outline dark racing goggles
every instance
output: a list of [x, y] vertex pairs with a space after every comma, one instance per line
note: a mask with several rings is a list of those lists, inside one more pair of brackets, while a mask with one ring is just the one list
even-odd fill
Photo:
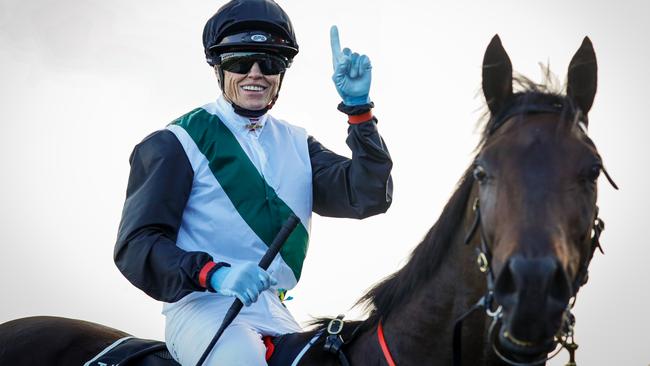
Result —
[[220, 65], [221, 69], [227, 71], [239, 74], [247, 74], [255, 63], [257, 63], [263, 75], [276, 75], [284, 72], [287, 67], [287, 63], [285, 59], [271, 54], [263, 53], [241, 52], [231, 52], [220, 55], [221, 60]]

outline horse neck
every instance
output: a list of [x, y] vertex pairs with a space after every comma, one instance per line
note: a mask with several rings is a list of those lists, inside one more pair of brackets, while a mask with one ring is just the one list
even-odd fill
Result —
[[[391, 312], [388, 318], [382, 320], [386, 341], [391, 352], [398, 364], [451, 364], [453, 331], [456, 320], [481, 298], [486, 293], [486, 278], [478, 269], [476, 262], [476, 243], [465, 244], [464, 239], [474, 219], [472, 207], [474, 194], [471, 195], [463, 220], [458, 230], [453, 236], [448, 248], [440, 262], [439, 268], [426, 281], [425, 285], [417, 289], [406, 303]], [[486, 333], [487, 324], [484, 314], [478, 311], [463, 322], [463, 336], [462, 340], [463, 362], [467, 364], [485, 364], [487, 352]], [[377, 344], [376, 327], [364, 334], [371, 342]]]

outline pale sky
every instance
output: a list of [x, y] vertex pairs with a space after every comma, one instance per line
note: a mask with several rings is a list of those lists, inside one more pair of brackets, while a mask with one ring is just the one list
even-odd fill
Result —
[[[599, 209], [608, 226], [601, 239], [606, 255], [597, 254], [592, 262], [589, 283], [581, 290], [576, 307], [578, 362], [584, 365], [647, 365], [650, 361], [647, 333], [650, 322], [650, 296], [647, 265], [650, 249], [646, 239], [648, 199], [648, 95], [650, 55], [649, 3], [641, 0], [499, 1], [330, 0], [326, 1], [277, 0], [292, 18], [301, 49], [286, 77], [273, 115], [304, 127], [327, 147], [346, 155], [346, 118], [335, 109], [340, 100], [331, 82], [330, 25], [338, 24], [342, 45], [369, 56], [373, 64], [372, 101], [394, 161], [394, 202], [387, 214], [360, 221], [314, 217], [310, 247], [303, 275], [287, 306], [301, 323], [313, 317], [345, 313], [352, 318], [361, 316], [358, 310], [348, 310], [369, 286], [403, 266], [410, 252], [433, 224], [471, 158], [478, 136], [474, 128], [484, 105], [479, 90], [483, 52], [493, 35], [498, 32], [516, 70], [538, 81], [541, 76], [538, 62], [547, 63], [564, 82], [568, 62], [587, 34], [594, 44], [599, 64], [599, 88], [590, 117], [590, 133], [620, 191], [600, 181]], [[0, 322], [31, 315], [54, 315], [88, 320], [117, 328], [144, 338], [163, 339], [164, 321], [159, 304], [128, 283], [113, 264], [112, 254], [129, 172], [128, 157], [135, 143], [180, 115], [215, 99], [219, 92], [214, 75], [204, 61], [201, 40], [203, 24], [225, 1], [30, 0], [0, 0], [0, 165], [3, 179], [0, 185], [0, 291]], [[549, 365], [565, 365], [565, 352]]]

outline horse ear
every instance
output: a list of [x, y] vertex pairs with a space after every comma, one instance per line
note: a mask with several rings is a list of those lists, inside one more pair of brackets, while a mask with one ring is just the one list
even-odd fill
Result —
[[567, 95], [574, 100], [584, 115], [587, 115], [593, 103], [597, 87], [597, 67], [596, 56], [591, 42], [589, 38], [585, 37], [580, 47], [571, 60], [568, 70]]
[[484, 95], [489, 108], [492, 114], [496, 114], [500, 110], [504, 103], [513, 94], [512, 79], [512, 65], [508, 55], [503, 47], [499, 36], [495, 35], [486, 49], [483, 61], [482, 74], [482, 86]]

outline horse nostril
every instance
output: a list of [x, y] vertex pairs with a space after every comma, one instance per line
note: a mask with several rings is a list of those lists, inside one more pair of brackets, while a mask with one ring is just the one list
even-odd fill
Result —
[[566, 272], [560, 263], [557, 260], [554, 274], [552, 279], [549, 285], [549, 294], [550, 298], [558, 302], [563, 305], [571, 296], [571, 286]]
[[495, 289], [495, 295], [498, 302], [505, 307], [509, 307], [514, 305], [516, 301], [517, 291], [517, 287], [510, 264], [510, 260], [504, 267], [498, 277], [496, 282]]

